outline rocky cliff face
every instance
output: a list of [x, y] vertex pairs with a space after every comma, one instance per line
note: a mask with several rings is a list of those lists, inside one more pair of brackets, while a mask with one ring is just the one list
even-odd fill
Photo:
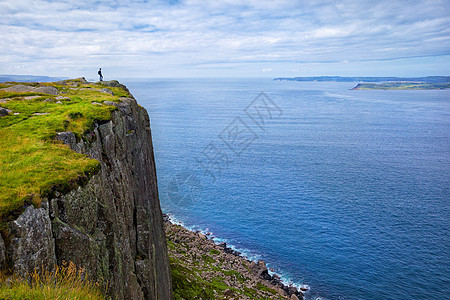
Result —
[[65, 194], [55, 192], [37, 208], [30, 206], [14, 221], [10, 222], [3, 241], [0, 237], [0, 264], [5, 268], [11, 268], [18, 274], [44, 269], [52, 269], [55, 264], [72, 261], [78, 266], [84, 266], [89, 274], [95, 278], [101, 278], [108, 283], [108, 292], [113, 298], [126, 299], [172, 299], [170, 272], [162, 216], [159, 204], [156, 175], [148, 113], [131, 98], [122, 98], [110, 121], [96, 125], [94, 130], [82, 139], [77, 139], [72, 132], [59, 133], [57, 138], [67, 144], [75, 151], [86, 154], [90, 157], [98, 160], [101, 164], [100, 170], [81, 185], [74, 186]]

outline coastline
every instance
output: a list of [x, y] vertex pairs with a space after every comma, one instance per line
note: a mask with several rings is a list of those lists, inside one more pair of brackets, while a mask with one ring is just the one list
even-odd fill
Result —
[[[191, 230], [185, 227], [182, 222], [178, 222], [169, 214], [163, 214], [169, 254], [172, 270], [172, 279], [176, 278], [176, 272], [183, 269], [183, 275], [190, 275], [189, 278], [196, 278], [201, 281], [210, 282], [221, 282], [214, 287], [214, 297], [227, 299], [236, 297], [243, 299], [263, 298], [268, 299], [304, 299], [304, 295], [309, 289], [307, 285], [297, 286], [284, 282], [279, 275], [267, 268], [263, 260], [256, 261], [251, 260], [238, 251], [229, 246], [224, 242], [217, 242], [211, 233]], [[182, 289], [184, 284], [175, 282], [174, 287], [175, 294], [177, 288]]]

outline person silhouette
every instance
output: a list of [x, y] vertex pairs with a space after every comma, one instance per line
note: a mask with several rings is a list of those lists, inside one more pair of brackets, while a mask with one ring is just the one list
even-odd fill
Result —
[[100, 67], [98, 73], [100, 80], [101, 81], [103, 81], [103, 77], [102, 72]]

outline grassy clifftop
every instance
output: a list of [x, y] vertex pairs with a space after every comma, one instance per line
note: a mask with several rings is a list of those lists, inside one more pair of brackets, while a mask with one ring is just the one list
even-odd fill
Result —
[[31, 203], [38, 204], [42, 196], [46, 196], [54, 187], [67, 188], [71, 182], [75, 182], [81, 178], [88, 178], [99, 166], [98, 161], [89, 158], [85, 155], [74, 152], [67, 146], [54, 139], [58, 132], [71, 131], [81, 138], [90, 132], [95, 123], [110, 120], [112, 111], [118, 108], [112, 104], [120, 101], [120, 97], [130, 97], [129, 92], [117, 84], [111, 84], [106, 88], [102, 84], [86, 82], [83, 78], [49, 83], [0, 83], [0, 221], [6, 221], [13, 212], [20, 212], [24, 206]]

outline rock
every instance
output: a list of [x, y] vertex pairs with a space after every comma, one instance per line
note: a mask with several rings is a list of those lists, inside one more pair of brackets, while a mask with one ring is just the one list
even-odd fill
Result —
[[84, 78], [86, 77], [82, 77], [75, 79], [76, 80], [83, 84], [88, 84], [89, 82]]
[[109, 81], [102, 81], [97, 83], [99, 83], [106, 86], [111, 87], [123, 87], [125, 86], [121, 84], [116, 80], [113, 80]]
[[111, 95], [115, 95], [114, 94], [111, 90], [106, 88], [102, 88], [101, 90], [100, 88], [100, 92], [105, 93], [107, 93]]
[[8, 109], [0, 107], [0, 117], [3, 117], [9, 115], [12, 111]]
[[[58, 255], [58, 263], [60, 263], [72, 261], [75, 265], [84, 267], [90, 276], [94, 276], [99, 267], [99, 261], [92, 258], [100, 255], [100, 247], [98, 247], [95, 240], [84, 232], [64, 222], [60, 218], [55, 217], [52, 222], [52, 227], [55, 240], [55, 250]], [[81, 248], [80, 245], [84, 245]]]
[[40, 97], [42, 96], [27, 96], [22, 98], [24, 99], [22, 100], [32, 100]]
[[4, 242], [2, 237], [0, 234], [0, 269], [3, 269], [5, 267], [6, 261], [6, 250]]
[[106, 81], [96, 82], [105, 86], [112, 87], [120, 87], [127, 91], [129, 94], [129, 91], [126, 86], [125, 86], [121, 84], [116, 80], [112, 80], [110, 81]]
[[277, 292], [284, 296], [288, 296], [288, 295], [284, 289], [280, 288], [275, 288], [275, 290], [279, 291]]
[[58, 89], [52, 86], [40, 86], [42, 87], [37, 87], [32, 90], [33, 92], [46, 94], [55, 95], [59, 95], [59, 93]]
[[[165, 214], [162, 215], [163, 219], [163, 222], [167, 223], [165, 222], [170, 222], [170, 218], [169, 215]], [[109, 101], [105, 101], [105, 103], [107, 102]]]
[[261, 269], [267, 269], [266, 266], [265, 262], [263, 260], [259, 260], [257, 263], [258, 267]]
[[225, 297], [234, 297], [235, 294], [233, 290], [229, 289], [226, 289], [223, 293]]
[[72, 100], [68, 97], [60, 96], [55, 97], [56, 100]]
[[293, 286], [289, 286], [288, 288], [287, 286], [288, 293], [291, 294], [296, 294], [298, 293], [298, 289], [297, 288]]
[[56, 104], [62, 104], [62, 102], [61, 101], [57, 101]]
[[120, 105], [118, 103], [110, 101], [104, 101], [103, 104], [106, 105], [114, 106], [118, 107]]
[[93, 101], [95, 102], [91, 102], [92, 105], [104, 105], [101, 103], [97, 102]]
[[[58, 89], [52, 86], [44, 86], [36, 87], [24, 85], [18, 84], [20, 85], [14, 85], [7, 88], [2, 89], [3, 91], [12, 92], [33, 92], [46, 94], [57, 95], [59, 94]], [[29, 96], [32, 97], [40, 97], [38, 96]]]
[[56, 263], [55, 244], [52, 233], [48, 207], [44, 202], [41, 208], [35, 208], [32, 206], [28, 206], [23, 214], [16, 220], [10, 223], [10, 233], [11, 241], [8, 248], [9, 256], [12, 262], [15, 274], [19, 276], [25, 276], [25, 274], [36, 271], [41, 272], [45, 270], [51, 271]]
[[34, 113], [32, 114], [38, 116], [43, 115], [47, 115], [50, 113]]
[[14, 85], [0, 90], [2, 90], [8, 92], [29, 92], [33, 91], [34, 87], [20, 84], [16, 85]]
[[305, 285], [302, 285], [300, 288], [301, 291], [304, 292], [309, 290], [309, 286]]
[[53, 102], [53, 99], [48, 98], [43, 101], [44, 102]]
[[294, 294], [292, 294], [290, 298], [290, 300], [299, 300], [299, 298]]

